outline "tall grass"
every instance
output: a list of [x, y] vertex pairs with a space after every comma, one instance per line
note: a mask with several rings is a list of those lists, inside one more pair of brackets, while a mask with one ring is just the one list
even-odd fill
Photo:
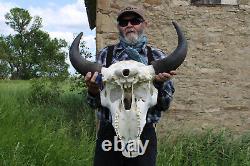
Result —
[[195, 165], [200, 166], [250, 166], [250, 134], [244, 134], [240, 136], [233, 135], [231, 132], [224, 130], [214, 132], [211, 130], [204, 133], [188, 134], [187, 133], [174, 136], [174, 140], [170, 135], [166, 140], [160, 140], [160, 152], [158, 158], [158, 166], [166, 166], [170, 165], [185, 166]]
[[23, 81], [1, 81], [0, 86], [0, 165], [72, 165], [91, 165], [92, 161], [94, 142], [94, 136], [95, 134], [93, 128], [94, 123], [93, 119], [94, 115], [93, 111], [87, 108], [83, 97], [76, 93], [68, 92], [61, 96], [57, 103], [50, 104], [34, 104], [29, 101], [30, 87], [29, 82]]
[[[93, 110], [90, 110], [86, 105], [85, 97], [75, 92], [71, 92], [67, 90], [67, 86], [64, 85], [65, 93], [52, 102], [39, 103], [29, 100], [31, 86], [29, 81], [0, 81], [0, 166], [38, 165], [79, 166], [91, 166], [92, 164], [95, 142], [94, 115]], [[166, 166], [170, 165], [177, 166], [194, 165], [205, 166], [222, 165], [229, 166], [250, 165], [250, 134], [241, 135], [236, 137], [227, 131], [216, 132], [208, 131], [208, 132], [197, 134], [179, 134], [166, 136], [160, 139], [158, 143], [158, 155], [157, 166]]]

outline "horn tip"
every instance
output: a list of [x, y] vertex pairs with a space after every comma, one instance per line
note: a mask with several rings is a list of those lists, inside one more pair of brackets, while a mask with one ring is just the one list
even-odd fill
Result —
[[80, 37], [80, 39], [83, 35], [83, 32], [80, 32], [77, 36], [76, 38]]
[[176, 21], [172, 21], [172, 23], [175, 28], [179, 28], [179, 26]]
[[175, 27], [177, 24], [178, 23], [174, 20], [172, 20], [171, 22]]

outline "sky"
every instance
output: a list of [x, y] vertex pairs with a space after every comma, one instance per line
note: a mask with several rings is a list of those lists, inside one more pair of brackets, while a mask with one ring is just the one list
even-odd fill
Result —
[[[82, 32], [84, 33], [83, 40], [86, 41], [86, 45], [89, 49], [92, 54], [95, 55], [95, 29], [91, 31], [89, 27], [84, 0], [0, 0], [0, 34], [7, 35], [15, 33], [10, 27], [5, 24], [5, 20], [4, 15], [9, 12], [11, 8], [17, 7], [22, 8], [28, 10], [31, 16], [40, 16], [43, 21], [42, 23], [43, 27], [42, 29], [50, 34], [51, 38], [56, 38], [65, 39], [70, 45], [74, 38], [78, 33]], [[70, 66], [69, 71], [70, 73], [74, 73], [74, 70], [72, 66]], [[67, 63], [70, 64], [68, 57], [67, 59]]]

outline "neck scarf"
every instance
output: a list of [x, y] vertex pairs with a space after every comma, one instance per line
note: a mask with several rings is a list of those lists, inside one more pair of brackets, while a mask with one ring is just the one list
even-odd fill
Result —
[[144, 58], [138, 53], [142, 51], [143, 47], [145, 47], [147, 43], [147, 37], [144, 35], [140, 35], [138, 40], [137, 43], [133, 44], [127, 42], [124, 38], [120, 36], [120, 42], [125, 51], [129, 58], [130, 59], [146, 64], [148, 63], [144, 60]]

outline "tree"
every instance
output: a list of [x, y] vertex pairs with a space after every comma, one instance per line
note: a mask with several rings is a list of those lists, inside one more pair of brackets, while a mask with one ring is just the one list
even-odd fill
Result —
[[80, 52], [81, 56], [82, 56], [87, 59], [89, 59], [93, 57], [91, 53], [90, 51], [89, 53], [89, 49], [86, 45], [86, 42], [85, 41], [81, 41], [79, 45], [80, 49]]
[[5, 71], [5, 73], [9, 71], [9, 75], [10, 75], [12, 79], [28, 79], [36, 77], [67, 77], [69, 74], [67, 70], [68, 69], [68, 65], [65, 61], [67, 54], [68, 53], [62, 50], [67, 48], [67, 44], [65, 40], [57, 39], [51, 39], [48, 33], [41, 30], [42, 26], [42, 19], [38, 16], [32, 17], [27, 10], [19, 8], [12, 8], [9, 13], [5, 14], [6, 24], [8, 25], [17, 33], [14, 35], [9, 35], [5, 37], [0, 38], [0, 69], [2, 65], [3, 71], [0, 70], [2, 73], [7, 67], [9, 69]]
[[0, 40], [0, 79], [7, 78], [9, 76], [10, 72], [10, 70], [8, 64], [5, 60], [7, 56], [6, 52], [4, 51], [7, 50], [7, 46], [5, 42], [4, 43], [4, 39], [1, 35]]

